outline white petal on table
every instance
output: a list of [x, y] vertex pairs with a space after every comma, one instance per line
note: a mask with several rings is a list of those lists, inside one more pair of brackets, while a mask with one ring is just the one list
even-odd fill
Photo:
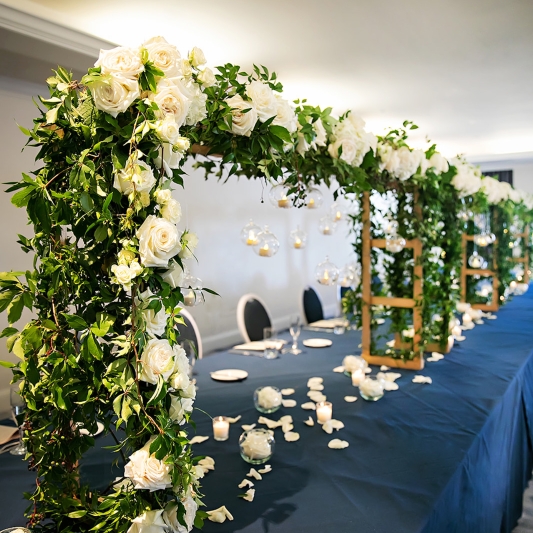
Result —
[[255, 494], [255, 489], [251, 488], [249, 489], [248, 489], [244, 495], [239, 495], [245, 500], [251, 502], [253, 501]]
[[490, 314], [490, 313], [485, 317], [490, 320], [494, 320], [497, 319], [497, 316], [493, 314]]
[[475, 324], [479, 325], [483, 325], [484, 323], [485, 322], [481, 319], [477, 319], [479, 320], [475, 320]]
[[332, 449], [343, 449], [348, 447], [350, 444], [346, 441], [338, 439], [333, 439], [328, 443], [328, 447]]
[[402, 376], [400, 375], [402, 374], [395, 372], [385, 372], [383, 374], [386, 381], [394, 382], [395, 381]]
[[223, 523], [227, 519], [231, 521], [234, 519], [232, 515], [229, 511], [224, 505], [219, 508], [211, 511], [207, 511], [208, 519], [213, 522], [219, 523]]
[[251, 468], [248, 474], [245, 475], [248, 477], [252, 477], [256, 479], [257, 480], [262, 480], [262, 476], [261, 475], [255, 468]]
[[203, 467], [204, 469], [209, 470], [214, 470], [215, 466], [215, 461], [212, 457], [208, 456], [206, 456], [197, 463], [199, 465]]
[[282, 403], [283, 407], [287, 408], [291, 408], [296, 406], [297, 404], [296, 400], [290, 399], [282, 399]]
[[313, 384], [319, 384], [323, 383], [323, 378], [319, 377], [312, 377], [311, 379], [310, 377], [307, 383], [307, 387], [309, 387]]
[[432, 381], [431, 377], [428, 377], [420, 375], [415, 375], [412, 381], [414, 383], [430, 384], [433, 382]]
[[333, 369], [333, 372], [340, 373], [344, 373], [345, 369], [344, 366], [338, 366]]
[[365, 369], [365, 373], [366, 373], [368, 374], [372, 372], [372, 369], [368, 367]]
[[285, 396], [291, 395], [295, 393], [295, 389], [291, 388], [286, 388], [281, 390], [281, 394]]
[[438, 361], [444, 359], [444, 355], [437, 352], [432, 352], [431, 356], [426, 359], [427, 361], [432, 362]]
[[285, 433], [292, 431], [294, 429], [294, 425], [290, 422], [284, 422], [282, 426], [282, 432]]
[[385, 344], [389, 347], [394, 348], [395, 346], [395, 341], [394, 339], [389, 341]]
[[384, 384], [384, 390], [389, 391], [399, 390], [399, 386], [397, 383], [389, 381], [385, 381]]
[[316, 404], [313, 402], [306, 402], [301, 405], [301, 408], [307, 410], [316, 410]]
[[234, 418], [230, 417], [226, 417], [226, 419], [230, 424], [235, 423], [239, 421], [242, 417], [242, 415], [238, 415], [238, 416]]
[[385, 365], [381, 365], [380, 370], [381, 371], [386, 371], [390, 370], [390, 367], [389, 367]]
[[269, 429], [274, 429], [281, 426], [283, 422], [279, 421], [275, 421], [266, 417], [262, 416], [260, 416], [257, 423], [266, 425]]
[[356, 402], [358, 398], [355, 396], [345, 396], [344, 399], [346, 402], [351, 403]]
[[209, 438], [209, 436], [194, 436], [189, 442], [190, 446], [191, 445], [199, 443], [202, 443], [208, 440]]
[[310, 415], [308, 419], [304, 421], [305, 424], [309, 426], [314, 426], [314, 421]]
[[282, 424], [285, 423], [292, 423], [293, 421], [292, 415], [283, 415], [279, 420]]
[[460, 342], [465, 340], [467, 338], [464, 336], [456, 336], [455, 339], [456, 341]]
[[285, 440], [288, 442], [293, 442], [299, 440], [300, 436], [299, 433], [295, 432], [288, 432], [284, 434]]
[[241, 426], [244, 431], [248, 431], [256, 427], [256, 423], [249, 425], [247, 425], [245, 424]]
[[268, 472], [272, 471], [272, 466], [268, 464], [267, 463], [264, 468], [259, 470], [259, 473], [263, 474], [270, 473]]
[[324, 384], [314, 383], [309, 386], [310, 391], [320, 391], [324, 390]]
[[318, 391], [309, 391], [307, 394], [308, 397], [315, 402], [321, 402], [326, 401], [327, 397], [325, 395]]
[[335, 419], [332, 419], [327, 421], [322, 425], [322, 429], [327, 433], [330, 434], [334, 431], [332, 430], [337, 430], [337, 431], [345, 427], [343, 422], [340, 421]]
[[243, 480], [238, 486], [238, 488], [243, 488], [247, 486], [250, 488], [254, 486], [254, 483], [251, 481], [247, 479], [243, 479]]

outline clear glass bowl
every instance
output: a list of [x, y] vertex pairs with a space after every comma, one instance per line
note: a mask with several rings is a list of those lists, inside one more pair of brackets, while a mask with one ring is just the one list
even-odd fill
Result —
[[248, 463], [256, 465], [262, 464], [268, 461], [273, 455], [275, 447], [275, 439], [272, 431], [262, 428], [256, 428], [246, 431], [240, 436], [239, 441], [240, 455]]
[[376, 401], [383, 397], [384, 393], [384, 388], [382, 380], [375, 377], [367, 377], [360, 383], [359, 388], [360, 394], [362, 398], [368, 401]]
[[271, 386], [267, 386], [263, 387], [260, 387], [255, 390], [253, 396], [255, 408], [261, 413], [268, 414], [276, 412], [282, 406], [282, 396], [279, 388]]

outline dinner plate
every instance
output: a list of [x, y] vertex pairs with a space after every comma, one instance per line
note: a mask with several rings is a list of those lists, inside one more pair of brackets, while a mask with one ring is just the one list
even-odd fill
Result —
[[89, 430], [85, 429], [86, 428], [81, 427], [79, 431], [81, 435], [86, 435], [94, 437], [102, 433], [104, 429], [104, 425], [100, 422], [97, 421], [97, 431], [93, 434], [90, 433]]
[[330, 339], [318, 338], [314, 338], [310, 339], [307, 339], [303, 341], [304, 346], [308, 347], [317, 348], [322, 348], [331, 346], [333, 344], [331, 340]]
[[248, 372], [238, 369], [224, 369], [209, 373], [212, 379], [219, 381], [229, 382], [242, 381], [248, 377]]

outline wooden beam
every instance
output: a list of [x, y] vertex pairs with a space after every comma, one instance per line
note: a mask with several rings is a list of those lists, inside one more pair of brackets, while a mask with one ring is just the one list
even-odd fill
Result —
[[495, 274], [496, 273], [492, 270], [486, 269], [476, 269], [466, 268], [465, 270], [465, 274], [473, 276], [473, 275], [486, 276], [494, 276]]
[[362, 272], [362, 351], [363, 357], [369, 356], [371, 343], [371, 311], [370, 307], [372, 298], [371, 289], [371, 250], [370, 246], [371, 236], [370, 205], [370, 195], [368, 191], [362, 193], [362, 256], [361, 258]]
[[386, 297], [381, 297], [371, 296], [371, 305], [380, 305], [388, 307], [405, 308], [411, 308], [415, 307], [415, 300], [408, 298]]
[[[386, 239], [371, 239], [371, 241], [370, 246], [374, 248], [379, 248], [383, 249], [386, 248]], [[415, 247], [417, 239], [413, 239], [411, 240], [407, 240], [404, 248], [410, 249]]]

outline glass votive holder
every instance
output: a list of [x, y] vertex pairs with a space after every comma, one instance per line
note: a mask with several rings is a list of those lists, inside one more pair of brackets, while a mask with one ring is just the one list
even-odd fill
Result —
[[362, 369], [364, 373], [368, 367], [368, 363], [363, 357], [359, 356], [352, 355], [348, 355], [343, 359], [343, 363], [344, 371], [345, 375], [350, 376], [353, 372]]
[[341, 335], [345, 333], [346, 329], [346, 325], [344, 324], [336, 324], [333, 329], [333, 333], [337, 335]]
[[257, 465], [267, 462], [273, 455], [275, 447], [275, 441], [273, 433], [269, 430], [262, 428], [255, 428], [244, 432], [239, 439], [240, 456], [248, 463]]
[[267, 414], [276, 412], [282, 404], [282, 395], [280, 389], [272, 386], [258, 387], [254, 392], [254, 403], [255, 407], [259, 412]]
[[383, 397], [384, 393], [384, 388], [382, 380], [375, 377], [371, 377], [369, 376], [364, 379], [359, 386], [360, 394], [362, 398], [368, 401], [376, 401]]
[[276, 339], [276, 332], [274, 328], [270, 327], [263, 328], [263, 334], [264, 350], [263, 357], [266, 359], [276, 359], [279, 355], [279, 347], [280, 343], [278, 339]]
[[221, 441], [226, 441], [229, 437], [229, 430], [230, 424], [226, 416], [218, 416], [213, 418], [212, 422], [213, 428], [213, 432], [214, 440]]
[[317, 421], [320, 425], [332, 419], [332, 402], [323, 401], [325, 402], [320, 402], [316, 404], [316, 411]]

